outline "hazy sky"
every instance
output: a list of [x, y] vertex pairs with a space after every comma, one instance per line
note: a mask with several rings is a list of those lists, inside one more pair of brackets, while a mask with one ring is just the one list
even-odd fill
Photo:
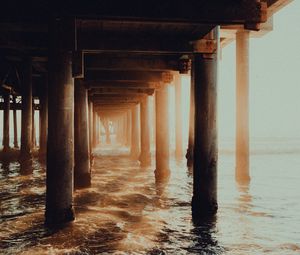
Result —
[[[300, 0], [295, 0], [289, 5], [274, 15], [274, 30], [261, 38], [254, 38], [250, 40], [250, 135], [253, 137], [300, 137], [300, 29]], [[234, 137], [235, 133], [235, 42], [222, 49], [222, 60], [220, 64], [219, 89], [219, 126], [220, 138], [229, 137]]]

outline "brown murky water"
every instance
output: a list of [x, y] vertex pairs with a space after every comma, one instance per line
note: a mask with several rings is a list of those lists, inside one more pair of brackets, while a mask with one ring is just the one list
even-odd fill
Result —
[[18, 162], [0, 163], [0, 254], [7, 254], [251, 254], [300, 254], [300, 153], [264, 154], [253, 155], [251, 171], [252, 179], [251, 184], [244, 186], [236, 184], [234, 178], [234, 154], [221, 154], [219, 164], [219, 211], [217, 217], [208, 221], [196, 222], [192, 220], [190, 205], [192, 190], [192, 178], [190, 170], [185, 166], [185, 161], [171, 161], [171, 178], [155, 181], [154, 167], [142, 168], [126, 156], [126, 150], [118, 150], [117, 155], [111, 155], [112, 149], [106, 150], [97, 150], [93, 172], [93, 182], [91, 188], [75, 192], [74, 203], [77, 217], [75, 222], [61, 229], [46, 229], [43, 224], [45, 186], [45, 172], [44, 165], [36, 160], [33, 164], [33, 175], [20, 175], [20, 166]]

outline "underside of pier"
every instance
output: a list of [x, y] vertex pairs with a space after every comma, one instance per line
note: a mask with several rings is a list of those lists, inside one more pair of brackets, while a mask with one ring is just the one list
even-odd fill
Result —
[[[193, 167], [194, 184], [192, 204], [193, 215], [214, 215], [217, 210], [217, 127], [216, 118], [217, 86], [217, 70], [220, 45], [231, 38], [222, 37], [221, 29], [239, 31], [241, 40], [251, 31], [259, 31], [263, 25], [275, 11], [288, 1], [233, 0], [221, 1], [216, 0], [156, 1], [119, 1], [115, 0], [67, 1], [22, 1], [13, 0], [4, 2], [0, 19], [0, 94], [2, 98], [0, 107], [4, 112], [3, 154], [11, 152], [9, 141], [9, 111], [22, 110], [21, 145], [15, 138], [14, 147], [20, 146], [20, 161], [30, 162], [35, 150], [34, 111], [40, 111], [40, 128], [39, 155], [46, 160], [46, 207], [45, 220], [48, 225], [70, 222], [76, 217], [73, 208], [73, 188], [83, 188], [91, 186], [93, 162], [93, 149], [102, 144], [101, 131], [106, 134], [105, 144], [111, 144], [109, 133], [113, 129], [119, 143], [129, 147], [132, 158], [140, 161], [141, 166], [151, 166], [151, 146], [149, 126], [155, 126], [155, 177], [160, 178], [169, 174], [170, 143], [168, 113], [168, 86], [175, 83], [176, 91], [176, 111], [180, 113], [180, 75], [191, 75], [191, 98], [189, 143], [187, 154], [188, 163]], [[182, 120], [176, 119], [176, 156], [180, 157], [185, 153], [182, 149]], [[150, 123], [149, 100], [150, 96], [155, 96], [155, 123]], [[14, 121], [14, 136], [17, 137], [17, 121]]]

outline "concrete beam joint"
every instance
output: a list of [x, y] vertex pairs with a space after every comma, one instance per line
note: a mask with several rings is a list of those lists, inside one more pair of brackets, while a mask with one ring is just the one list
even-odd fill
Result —
[[217, 50], [217, 45], [218, 45], [216, 40], [212, 39], [202, 39], [195, 41], [191, 42], [191, 43], [193, 46], [194, 53], [199, 53], [212, 54], [216, 52]]
[[168, 84], [172, 82], [174, 78], [172, 73], [168, 72], [163, 72], [162, 75], [162, 81], [163, 83], [167, 83]]

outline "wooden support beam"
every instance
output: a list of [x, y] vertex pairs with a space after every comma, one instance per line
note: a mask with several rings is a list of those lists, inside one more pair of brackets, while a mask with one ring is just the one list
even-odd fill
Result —
[[108, 99], [106, 100], [101, 100], [93, 101], [94, 104], [98, 106], [101, 105], [114, 105], [131, 104], [137, 104], [141, 102], [141, 99], [120, 99], [118, 100]]
[[129, 100], [134, 99], [132, 100], [138, 99], [136, 100], [144, 98], [147, 96], [145, 94], [137, 93], [128, 93], [126, 94], [94, 94], [94, 95], [89, 97], [90, 99], [94, 101], [101, 100], [119, 100], [117, 99], [125, 100]]
[[140, 56], [138, 55], [134, 56], [130, 56], [120, 57], [116, 54], [112, 56], [108, 56], [100, 54], [95, 55], [89, 55], [85, 57], [85, 65], [87, 70], [124, 70], [147, 71], [153, 71], [178, 70], [178, 61], [180, 57], [175, 56], [162, 55], [164, 56], [152, 56], [146, 55]]
[[100, 71], [102, 72], [96, 71], [87, 71], [86, 74], [86, 80], [93, 80], [114, 81], [128, 81], [153, 82], [160, 82], [162, 79], [162, 73], [164, 72], [152, 71], [142, 71], [138, 72], [134, 71]]
[[[10, 105], [10, 109], [13, 110], [22, 110], [22, 103], [11, 103]], [[40, 106], [39, 104], [35, 104], [32, 106], [36, 111], [39, 110], [40, 110]], [[4, 103], [2, 102], [0, 102], [0, 110], [4, 110]]]
[[148, 89], [133, 88], [129, 88], [125, 87], [126, 88], [94, 88], [89, 91], [89, 95], [93, 95], [104, 94], [108, 95], [113, 94], [118, 94], [127, 95], [134, 94], [138, 95], [140, 94], [153, 95], [155, 89], [150, 88]]
[[[3, 12], [1, 16], [2, 21], [16, 20], [17, 21], [46, 21], [50, 13], [58, 13], [71, 16], [99, 19], [122, 20], [152, 22], [187, 23], [208, 24], [236, 24], [259, 23], [264, 21], [264, 6], [263, 2], [255, 0], [245, 0], [241, 1], [231, 0], [224, 1], [214, 0], [209, 1], [203, 0], [192, 0], [180, 1], [166, 0], [162, 3], [160, 0], [146, 1], [133, 0], [122, 2], [118, 0], [107, 0], [99, 2], [95, 0], [87, 1], [82, 1], [72, 2], [72, 6], [68, 2], [59, 2], [59, 4], [51, 3], [45, 0], [32, 0], [29, 5], [28, 2], [21, 2], [17, 0], [3, 2]], [[15, 10], [16, 6], [18, 6], [18, 11]]]
[[131, 104], [136, 104], [140, 103], [141, 99], [114, 99], [108, 98], [110, 99], [98, 100], [93, 100], [93, 103], [98, 106], [99, 105], [114, 105]]
[[110, 104], [103, 105], [100, 107], [99, 105], [95, 104], [95, 107], [96, 111], [101, 111], [118, 110], [125, 110], [129, 109], [136, 104], [128, 103], [126, 104], [112, 104], [108, 105]]
[[111, 81], [101, 80], [100, 79], [96, 80], [84, 81], [84, 85], [85, 87], [90, 89], [95, 88], [110, 88], [119, 89], [117, 88], [124, 89], [124, 88], [131, 89], [154, 89], [157, 87], [157, 83], [153, 82], [141, 81]]
[[[187, 36], [182, 36], [168, 35], [168, 38], [163, 32], [160, 36], [149, 35], [141, 37], [135, 33], [125, 35], [109, 35], [100, 33], [88, 32], [80, 32], [78, 35], [78, 48], [86, 52], [96, 53], [109, 52], [114, 53], [127, 52], [138, 53], [159, 54], [166, 53], [170, 54], [179, 53], [185, 54], [193, 52], [193, 46]], [[211, 29], [210, 25], [203, 33], [197, 36], [197, 38], [205, 35]], [[172, 63], [169, 63], [169, 67], [173, 71], [173, 67]], [[195, 37], [190, 39], [196, 39]]]

